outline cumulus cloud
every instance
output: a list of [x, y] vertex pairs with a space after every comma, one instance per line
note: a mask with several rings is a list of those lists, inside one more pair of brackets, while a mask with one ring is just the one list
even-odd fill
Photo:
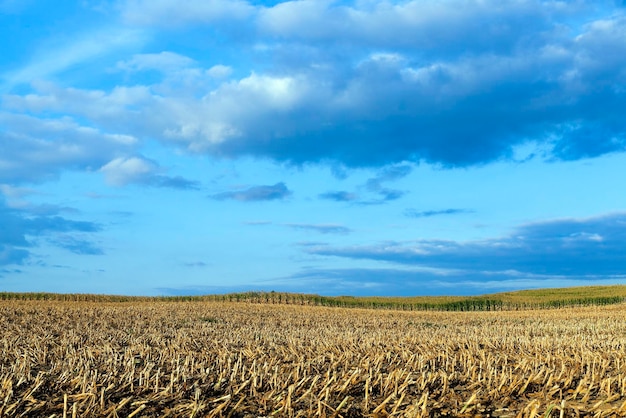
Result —
[[496, 50], [502, 50], [512, 47], [525, 30], [550, 30], [550, 17], [555, 16], [561, 17], [570, 13], [590, 11], [581, 4], [569, 5], [569, 11], [552, 1], [530, 2], [467, 1], [462, 3], [457, 1], [445, 2], [433, 0], [413, 0], [402, 2], [344, 2], [303, 0], [299, 1], [282, 2], [259, 10], [259, 23], [262, 30], [282, 38], [326, 42], [342, 39], [357, 44], [374, 45], [379, 48], [390, 47], [413, 47], [428, 51], [435, 48], [445, 48], [457, 52], [468, 47]]
[[[140, 86], [146, 90], [157, 96], [152, 98], [158, 101], [158, 97], [176, 97], [193, 96], [200, 92], [205, 92], [213, 85], [228, 78], [232, 71], [231, 67], [221, 64], [215, 65], [207, 69], [201, 66], [196, 60], [184, 55], [169, 51], [163, 51], [158, 53], [136, 54], [129, 59], [116, 62], [116, 69], [122, 72], [128, 83], [137, 82], [143, 84], [148, 77], [153, 81], [150, 87]], [[139, 86], [135, 86], [128, 91], [132, 94], [133, 89], [140, 91]]]
[[220, 79], [228, 77], [232, 72], [233, 71], [231, 67], [224, 65], [219, 64], [213, 66], [207, 70], [207, 74], [211, 77], [218, 79]]
[[158, 174], [161, 170], [156, 163], [147, 159], [140, 157], [120, 157], [112, 160], [99, 169], [105, 176], [106, 182], [114, 186], [123, 186], [133, 183], [157, 187], [170, 188], [185, 190], [194, 189], [198, 189], [198, 182], [187, 180], [180, 176], [170, 177]]
[[282, 200], [290, 196], [292, 193], [282, 181], [273, 185], [267, 185], [253, 186], [245, 189], [220, 193], [212, 195], [211, 198], [218, 200], [235, 200], [243, 202], [262, 201]]
[[517, 272], [522, 275], [539, 275], [584, 276], [599, 278], [607, 278], [626, 274], [626, 260], [623, 249], [626, 244], [626, 214], [618, 213], [598, 217], [583, 219], [564, 219], [524, 225], [519, 227], [506, 236], [478, 241], [461, 242], [445, 240], [420, 240], [408, 242], [388, 242], [371, 246], [335, 247], [329, 246], [311, 247], [305, 251], [315, 254], [348, 258], [377, 260], [440, 269], [457, 269], [484, 276], [501, 272]]
[[129, 149], [134, 143], [133, 138], [126, 135], [107, 134], [95, 128], [80, 125], [70, 118], [50, 119], [37, 118], [32, 116], [0, 112], [0, 147], [3, 151], [0, 155], [0, 182], [11, 184], [42, 181], [57, 177], [60, 172], [67, 169], [92, 170], [102, 165], [117, 152]]
[[[7, 96], [4, 103], [16, 111], [64, 114], [76, 119], [85, 117], [98, 132], [130, 138], [153, 138], [193, 152], [228, 158], [251, 156], [295, 164], [320, 163], [350, 167], [381, 167], [409, 162], [425, 162], [444, 167], [464, 167], [511, 159], [519, 146], [536, 146], [538, 155], [548, 160], [570, 160], [626, 151], [626, 122], [622, 115], [626, 104], [626, 47], [623, 41], [626, 30], [625, 10], [614, 2], [578, 2], [571, 4], [549, 1], [518, 2], [478, 1], [337, 2], [295, 1], [266, 6], [238, 0], [187, 1], [183, 4], [169, 0], [131, 0], [119, 2], [121, 13], [129, 25], [152, 25], [158, 31], [177, 24], [179, 31], [197, 30], [211, 38], [226, 38], [225, 47], [245, 51], [247, 65], [230, 74], [233, 63], [207, 64], [200, 57], [188, 57], [172, 52], [136, 55], [119, 65], [132, 71], [161, 67], [168, 82], [121, 85], [105, 91], [35, 85], [32, 94]], [[379, 188], [382, 202], [399, 198], [403, 191]], [[19, 153], [13, 138], [4, 140], [10, 153]], [[96, 168], [124, 154], [111, 152]], [[44, 146], [29, 135], [33, 148]], [[255, 60], [268, 63], [262, 67], [254, 67]], [[75, 159], [56, 165], [69, 166]], [[77, 165], [88, 166], [85, 157]], [[166, 83], [181, 83], [182, 89]], [[36, 139], [52, 137], [51, 132]]]
[[100, 168], [100, 171], [104, 173], [106, 179], [109, 184], [117, 186], [122, 186], [133, 182], [137, 182], [143, 179], [147, 176], [153, 173], [156, 167], [153, 163], [142, 158], [136, 157], [131, 157], [129, 158], [117, 158], [112, 160]]

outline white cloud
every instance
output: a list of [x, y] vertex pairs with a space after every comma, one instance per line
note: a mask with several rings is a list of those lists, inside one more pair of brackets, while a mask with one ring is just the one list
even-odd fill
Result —
[[37, 92], [24, 95], [4, 95], [4, 103], [5, 107], [14, 111], [39, 113], [52, 111], [63, 114], [70, 114], [88, 118], [92, 123], [103, 126], [106, 131], [108, 126], [114, 134], [112, 138], [119, 142], [130, 143], [136, 143], [137, 139], [133, 137], [134, 126], [141, 125], [140, 119], [144, 109], [157, 99], [149, 87], [143, 86], [118, 86], [107, 92], [100, 90], [90, 90], [60, 87], [55, 84], [47, 82], [38, 82], [33, 85]]
[[[137, 54], [117, 65], [132, 72], [124, 75], [148, 83], [135, 72], [157, 68], [163, 77], [151, 84], [119, 85], [107, 91], [57, 87], [49, 83], [36, 83], [34, 94], [5, 96], [4, 105], [21, 112], [57, 112], [87, 119], [92, 128], [112, 136], [107, 141], [137, 146], [137, 138], [158, 139], [191, 151], [224, 156], [252, 155], [299, 163], [331, 160], [353, 166], [383, 165], [400, 161], [426, 161], [450, 166], [476, 164], [513, 156], [515, 148], [531, 141], [547, 148], [593, 123], [607, 131], [603, 146], [594, 148], [579, 134], [575, 146], [561, 146], [559, 153], [570, 159], [621, 150], [622, 109], [625, 54], [610, 53], [626, 26], [626, 22], [620, 15], [604, 17], [579, 28], [577, 33], [561, 28], [568, 25], [562, 14], [580, 16], [548, 2], [516, 2], [504, 4], [492, 1], [449, 2], [357, 2], [351, 5], [302, 0], [259, 9], [259, 39], [247, 40], [243, 34], [236, 45], [268, 63], [262, 69], [249, 71], [245, 77], [232, 78], [233, 67], [225, 64], [203, 67], [201, 61], [170, 51], [153, 54]], [[125, 10], [146, 11], [146, 19], [170, 11], [182, 19], [189, 11], [177, 3], [161, 0], [151, 3], [136, 0], [122, 5]], [[207, 4], [225, 8], [240, 7], [244, 2], [186, 3], [199, 20], [212, 14], [204, 10]], [[327, 30], [337, 36], [336, 43], [306, 38], [308, 30]], [[315, 21], [314, 28], [292, 33], [289, 25], [301, 26], [303, 19]], [[267, 37], [265, 20], [271, 17], [281, 30]], [[337, 16], [349, 16], [347, 23], [333, 26]], [[451, 43], [447, 30], [454, 32], [460, 45]], [[269, 44], [269, 50], [253, 50], [257, 43]], [[606, 101], [604, 86], [616, 96]], [[119, 152], [105, 161], [133, 153]], [[485, 21], [485, 28], [475, 31], [479, 21]], [[586, 112], [597, 107], [605, 111]]]
[[139, 156], [113, 158], [98, 170], [105, 175], [105, 180], [109, 185], [119, 187], [125, 186], [131, 183], [163, 188], [168, 188], [182, 190], [197, 190], [200, 183], [178, 176], [172, 177], [161, 174], [164, 170], [155, 162]]
[[298, 85], [298, 81], [292, 77], [281, 77], [261, 76], [254, 74], [241, 80], [232, 87], [232, 91], [236, 91], [241, 94], [253, 97], [258, 101], [263, 103], [264, 105], [279, 109], [287, 109], [292, 107], [297, 102], [301, 92], [302, 84]]
[[228, 66], [219, 64], [214, 66], [207, 70], [207, 74], [211, 77], [213, 78], [220, 79], [228, 77], [232, 72], [232, 68]]
[[18, 199], [28, 195], [37, 194], [38, 192], [33, 189], [28, 188], [16, 187], [6, 184], [0, 184], [0, 191], [5, 197], [10, 198], [14, 198]]
[[450, 1], [426, 0], [412, 0], [404, 2], [388, 1], [361, 1], [350, 4], [330, 1], [297, 0], [278, 3], [273, 6], [259, 9], [258, 24], [262, 32], [286, 39], [305, 39], [311, 41], [333, 42], [337, 40], [364, 45], [383, 47], [411, 46], [421, 48], [423, 54], [428, 54], [430, 49], [446, 48], [460, 52], [472, 45], [493, 50], [504, 50], [515, 43], [523, 33], [532, 28], [550, 28], [550, 19], [558, 15], [566, 15], [590, 9], [584, 2], [569, 5], [567, 9], [557, 6], [559, 2], [545, 1], [531, 1], [502, 2], [494, 0]]
[[137, 157], [120, 157], [112, 160], [100, 168], [100, 170], [105, 176], [107, 183], [114, 186], [124, 186], [130, 183], [140, 182], [155, 172], [156, 168], [157, 168], [155, 164], [145, 159]]
[[175, 53], [167, 51], [153, 54], [136, 54], [129, 60], [117, 62], [117, 68], [128, 71], [134, 71], [157, 70], [163, 72], [169, 72], [192, 66], [195, 61], [188, 57]]
[[[27, 208], [32, 205], [24, 198], [31, 195], [40, 194], [36, 190], [28, 188], [19, 187], [15, 187], [11, 185], [7, 184], [0, 184], [0, 192], [4, 197], [6, 207], [14, 209], [20, 209]], [[0, 196], [0, 201], [4, 200]]]
[[262, 30], [278, 35], [314, 38], [327, 37], [340, 31], [342, 23], [346, 26], [350, 24], [344, 8], [331, 8], [331, 2], [326, 0], [298, 0], [278, 3], [272, 7], [259, 10], [258, 23]]
[[155, 112], [164, 116], [164, 120], [169, 126], [162, 131], [161, 138], [187, 144], [189, 149], [195, 152], [203, 152], [214, 148], [219, 144], [240, 138], [247, 139], [254, 129], [259, 136], [265, 137], [293, 131], [294, 122], [289, 122], [288, 117], [291, 111], [298, 108], [305, 100], [310, 99], [308, 79], [293, 77], [275, 77], [253, 74], [247, 77], [223, 83], [217, 88], [207, 93], [200, 101], [190, 98], [179, 98], [155, 103]]
[[109, 134], [93, 127], [80, 125], [69, 117], [53, 118], [39, 118], [22, 114], [0, 112], [0, 127], [3, 131], [0, 135], [0, 181], [10, 184], [26, 182], [38, 182], [56, 177], [62, 171], [69, 169], [90, 171], [96, 169], [119, 153], [128, 153], [136, 143], [135, 137], [125, 134]]

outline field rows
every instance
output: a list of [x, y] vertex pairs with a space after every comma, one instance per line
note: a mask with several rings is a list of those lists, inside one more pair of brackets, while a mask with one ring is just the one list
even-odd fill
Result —
[[319, 416], [333, 417], [390, 416], [626, 416], [626, 305], [540, 311], [487, 312], [411, 312], [234, 303], [115, 303], [23, 301], [1, 301], [0, 310], [0, 416], [204, 417]]
[[427, 296], [405, 297], [362, 297], [340, 296], [323, 296], [312, 294], [305, 294], [274, 292], [251, 292], [209, 295], [183, 296], [161, 296], [155, 297], [87, 294], [23, 293], [0, 292], [0, 301], [18, 300], [93, 302], [229, 302], [264, 304], [285, 304], [315, 306], [420, 311], [492, 311], [538, 309], [551, 309], [569, 307], [604, 306], [626, 302], [626, 285], [611, 285], [607, 286], [593, 286], [552, 289], [538, 289], [473, 296]]

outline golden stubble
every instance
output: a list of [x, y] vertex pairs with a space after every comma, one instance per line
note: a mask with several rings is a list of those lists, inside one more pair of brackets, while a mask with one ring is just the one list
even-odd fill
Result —
[[1, 301], [0, 312], [0, 416], [111, 417], [219, 417], [500, 416], [505, 417], [626, 416], [626, 305], [546, 310], [482, 312], [409, 312], [224, 302], [143, 302], [125, 303], [26, 301]]

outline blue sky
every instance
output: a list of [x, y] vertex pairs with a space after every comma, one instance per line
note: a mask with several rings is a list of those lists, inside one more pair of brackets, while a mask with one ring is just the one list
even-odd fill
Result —
[[623, 283], [626, 273], [626, 6], [622, 1], [459, 0], [355, 1], [138, 0], [94, 1], [0, 0], [0, 34], [4, 40], [0, 62], [0, 290], [153, 295], [195, 294], [253, 290], [362, 295], [478, 294], [526, 288]]

